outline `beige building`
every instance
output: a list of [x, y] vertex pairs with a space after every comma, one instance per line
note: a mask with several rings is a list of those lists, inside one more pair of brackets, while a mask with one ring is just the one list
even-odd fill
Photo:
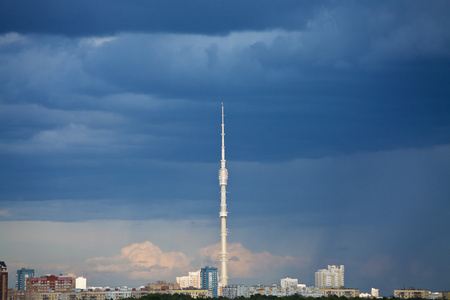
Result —
[[[149, 294], [154, 294], [169, 293], [169, 290], [165, 290], [165, 285], [157, 286], [161, 289], [157, 291], [152, 291], [139, 289], [123, 288], [117, 288], [113, 289], [107, 288], [102, 290], [101, 288], [96, 289], [82, 290], [76, 289], [72, 291], [60, 292], [36, 292], [31, 294], [30, 300], [114, 300], [127, 299], [131, 298], [138, 299], [143, 297]], [[19, 295], [14, 296], [13, 294], [9, 300], [25, 300]], [[24, 290], [19, 292], [25, 292]]]
[[49, 292], [45, 293], [34, 293], [32, 299], [33, 300], [62, 300], [62, 297], [63, 293], [59, 292]]
[[348, 297], [359, 297], [360, 293], [360, 291], [359, 289], [355, 289], [335, 288], [325, 288], [324, 291], [325, 296], [330, 296], [335, 295], [339, 297], [343, 296]]
[[178, 290], [171, 290], [170, 293], [173, 294], [179, 294], [188, 295], [195, 299], [200, 298], [212, 298], [212, 291], [208, 290], [196, 289], [182, 289]]
[[180, 289], [180, 285], [177, 283], [168, 283], [165, 281], [158, 281], [155, 283], [148, 283], [145, 288], [150, 291], [158, 291], [165, 292], [169, 293], [170, 290], [178, 290]]
[[315, 274], [315, 279], [316, 287], [337, 288], [344, 287], [344, 272], [345, 270], [344, 265], [337, 266], [335, 265], [328, 265], [328, 269], [319, 269]]
[[399, 298], [407, 299], [412, 298], [419, 298], [428, 299], [430, 295], [430, 291], [423, 290], [419, 290], [414, 288], [410, 288], [406, 290], [394, 290], [394, 297]]
[[93, 290], [85, 290], [63, 293], [61, 296], [61, 300], [114, 300], [130, 298], [138, 299], [150, 294], [162, 293], [166, 293], [166, 291], [153, 291], [130, 289], [103, 289], [105, 290], [98, 289]]
[[8, 300], [25, 300], [25, 290], [20, 290], [8, 289]]
[[176, 277], [176, 281], [180, 286], [181, 289], [185, 289], [191, 287], [193, 287], [199, 289], [201, 288], [201, 270], [199, 270], [195, 272], [189, 272], [189, 275], [187, 276]]
[[90, 290], [92, 291], [87, 291], [73, 292], [63, 293], [61, 297], [61, 300], [106, 300], [106, 293], [105, 291], [97, 290], [94, 291]]

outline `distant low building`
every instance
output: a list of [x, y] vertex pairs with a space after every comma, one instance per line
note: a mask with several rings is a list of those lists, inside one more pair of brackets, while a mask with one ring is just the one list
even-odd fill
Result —
[[121, 288], [118, 288], [114, 289], [106, 290], [106, 299], [113, 300], [126, 299], [131, 298], [132, 291], [129, 289], [125, 287]]
[[302, 287], [295, 286], [287, 287], [283, 287], [279, 285], [274, 284], [272, 285], [260, 285], [252, 286], [248, 287], [248, 293], [244, 296], [246, 297], [250, 297], [254, 295], [260, 294], [261, 295], [281, 297], [291, 296], [293, 295], [300, 294], [305, 291]]
[[354, 297], [359, 297], [360, 295], [360, 291], [359, 289], [355, 289], [337, 288], [325, 288], [324, 291], [325, 296], [330, 296], [334, 295], [340, 297], [344, 296], [349, 298]]
[[406, 290], [394, 290], [394, 297], [399, 298], [405, 299], [414, 298], [418, 298], [429, 299], [430, 293], [430, 291], [424, 290], [419, 290], [414, 288], [410, 288]]
[[34, 293], [33, 296], [33, 300], [61, 300], [63, 293], [61, 292], [47, 292], [45, 293], [43, 292], [39, 293]]
[[170, 293], [173, 294], [177, 294], [188, 295], [192, 297], [193, 299], [204, 298], [212, 298], [212, 291], [203, 289], [181, 289], [177, 290], [171, 290]]
[[75, 290], [72, 292], [62, 293], [61, 296], [61, 300], [107, 300], [106, 296], [106, 292], [101, 290]]
[[165, 281], [158, 281], [155, 283], [148, 283], [145, 288], [150, 291], [159, 291], [168, 293], [172, 290], [178, 290], [180, 289], [180, 285], [177, 283], [168, 283]]
[[439, 300], [443, 299], [443, 296], [441, 292], [430, 292], [430, 294], [429, 299], [434, 300], [438, 300], [439, 298]]
[[229, 299], [232, 299], [240, 297], [246, 297], [246, 296], [248, 292], [248, 287], [244, 285], [236, 284], [234, 285], [230, 285], [223, 287], [222, 288], [222, 296]]
[[166, 291], [147, 291], [144, 287], [138, 288], [129, 288], [125, 286], [123, 287], [111, 288], [107, 287], [103, 288], [91, 288], [84, 290], [78, 290], [76, 289], [72, 292], [61, 293], [61, 300], [113, 300], [128, 299], [132, 298], [134, 299], [138, 299], [150, 294], [166, 293]]
[[321, 297], [325, 295], [324, 288], [319, 288], [307, 286], [304, 284], [300, 284], [296, 286], [285, 287], [275, 284], [270, 285], [256, 285], [252, 286], [238, 285], [229, 285], [223, 288], [223, 297], [233, 299], [240, 297], [250, 298], [255, 295], [273, 296], [278, 297], [283, 297], [295, 295], [300, 295], [306, 297], [310, 297], [317, 298]]
[[325, 292], [324, 293], [324, 288], [313, 287], [311, 286], [307, 286], [303, 284], [301, 284], [300, 286], [299, 284], [299, 289], [298, 294], [303, 295], [301, 296], [308, 297], [319, 298], [323, 296], [324, 296]]

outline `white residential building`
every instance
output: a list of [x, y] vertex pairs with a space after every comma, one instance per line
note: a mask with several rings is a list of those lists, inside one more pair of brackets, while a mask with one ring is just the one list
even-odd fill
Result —
[[241, 297], [249, 298], [254, 295], [264, 295], [269, 296], [284, 297], [298, 294], [307, 297], [312, 297], [317, 298], [325, 296], [325, 289], [306, 286], [305, 284], [300, 284], [296, 286], [287, 287], [283, 287], [279, 285], [274, 284], [272, 285], [257, 285], [253, 286], [237, 285], [229, 285], [223, 288], [223, 297], [230, 299], [235, 299]]
[[275, 284], [271, 285], [260, 285], [252, 286], [248, 287], [248, 291], [245, 297], [249, 298], [250, 297], [259, 294], [263, 295], [270, 296], [284, 297], [294, 295], [299, 293], [299, 288], [297, 287], [288, 287], [284, 288]]
[[373, 288], [371, 288], [371, 293], [372, 297], [377, 298], [379, 298], [379, 289]]
[[75, 289], [79, 289], [82, 290], [86, 289], [87, 283], [86, 278], [82, 277], [77, 277], [75, 280]]
[[189, 276], [179, 276], [181, 277], [176, 277], [176, 281], [180, 286], [181, 289], [185, 289], [189, 287]]
[[104, 292], [106, 292], [106, 299], [113, 300], [124, 299], [131, 298], [132, 293], [132, 289], [130, 289], [125, 286], [124, 287], [113, 289], [115, 290], [110, 290], [108, 289]]
[[222, 296], [226, 298], [231, 299], [238, 298], [242, 296], [245, 297], [248, 293], [248, 287], [244, 285], [238, 285], [230, 285], [223, 287], [222, 288]]
[[285, 277], [281, 279], [281, 286], [282, 288], [293, 287], [297, 287], [298, 285], [298, 279], [294, 279], [289, 277]]
[[337, 288], [344, 287], [344, 265], [337, 266], [335, 265], [328, 265], [328, 269], [319, 269], [315, 274], [315, 281], [316, 287], [328, 287]]
[[200, 289], [201, 287], [201, 270], [199, 270], [195, 272], [189, 272], [189, 275], [187, 276], [176, 277], [176, 281], [180, 286], [181, 289], [185, 289], [191, 287], [197, 288]]

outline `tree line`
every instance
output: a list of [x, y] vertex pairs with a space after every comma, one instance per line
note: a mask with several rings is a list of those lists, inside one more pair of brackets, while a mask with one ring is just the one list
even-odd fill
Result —
[[[311, 297], [307, 297], [300, 295], [294, 295], [282, 297], [257, 294], [249, 297], [251, 298], [246, 298], [242, 296], [234, 299], [235, 300], [297, 300], [362, 300], [358, 297], [350, 297], [350, 298], [343, 296], [340, 297], [335, 295], [328, 296], [324, 296], [317, 298]], [[191, 300], [193, 299], [190, 295], [180, 294], [149, 294], [139, 299], [142, 300]], [[229, 298], [223, 297], [219, 297], [217, 298], [199, 298], [197, 299], [216, 300], [230, 300]], [[410, 300], [424, 300], [421, 298], [410, 298]], [[383, 297], [382, 300], [393, 299], [397, 298], [389, 298]], [[135, 300], [137, 299], [131, 298], [130, 298], [124, 300]]]

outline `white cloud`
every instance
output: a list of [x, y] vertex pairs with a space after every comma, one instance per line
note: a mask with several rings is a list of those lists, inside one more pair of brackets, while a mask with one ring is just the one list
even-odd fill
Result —
[[[175, 281], [175, 277], [185, 275], [190, 271], [194, 271], [208, 264], [219, 267], [218, 253], [220, 244], [207, 246], [209, 241], [218, 239], [217, 230], [209, 221], [155, 221], [94, 221], [77, 223], [30, 221], [3, 221], [0, 225], [0, 234], [5, 242], [0, 245], [0, 251], [12, 269], [27, 266], [35, 268], [38, 274], [53, 273], [72, 273], [84, 276], [93, 284], [103, 285], [124, 284], [140, 284], [157, 280]], [[229, 275], [234, 278], [260, 278], [262, 272], [269, 271], [271, 277], [289, 267], [301, 268], [308, 260], [300, 257], [274, 255], [268, 251], [254, 252], [237, 243], [229, 243]], [[147, 236], [150, 240], [138, 242], [142, 236]]]
[[41, 148], [60, 149], [75, 146], [104, 145], [109, 143], [107, 136], [108, 136], [108, 130], [95, 130], [88, 128], [84, 125], [78, 124], [70, 124], [64, 128], [49, 130], [43, 130], [33, 137], [32, 142], [43, 147]]
[[[122, 248], [120, 254], [110, 257], [99, 257], [88, 259], [82, 264], [88, 275], [102, 277], [101, 273], [110, 276], [115, 274], [124, 276], [130, 280], [138, 281], [165, 279], [170, 280], [174, 280], [176, 276], [181, 276], [198, 269], [209, 263], [218, 267], [219, 265], [218, 255], [220, 250], [220, 243], [201, 248], [198, 252], [200, 256], [201, 266], [195, 263], [196, 259], [185, 254], [179, 251], [163, 251], [160, 247], [149, 241], [140, 243], [133, 243], [132, 245]], [[228, 243], [229, 257], [228, 268], [230, 277], [237, 278], [257, 278], [269, 271], [273, 273], [282, 272], [282, 270], [290, 267], [299, 268], [304, 267], [310, 260], [306, 258], [287, 256], [280, 256], [274, 255], [266, 251], [255, 253], [246, 248], [241, 243]], [[177, 246], [183, 248], [182, 243]]]
[[93, 37], [91, 38], [85, 38], [81, 40], [80, 44], [83, 45], [89, 45], [95, 47], [99, 47], [106, 43], [116, 40], [116, 37]]
[[[310, 260], [306, 258], [289, 256], [280, 256], [274, 255], [266, 251], [255, 253], [246, 248], [240, 243], [227, 243], [228, 257], [228, 268], [230, 277], [241, 278], [256, 278], [267, 271], [275, 272], [276, 269], [280, 270], [288, 267], [295, 266], [299, 268], [303, 267]], [[219, 253], [221, 248], [219, 243], [198, 250], [202, 259], [210, 261], [218, 261]]]
[[[47, 127], [51, 126], [60, 128], [70, 124], [83, 124], [90, 127], [108, 127], [123, 126], [124, 122], [124, 118], [117, 114], [108, 111], [88, 110], [79, 110], [50, 108], [37, 104], [0, 104], [0, 119], [12, 123], [18, 123], [21, 119], [21, 123], [29, 125], [31, 127], [37, 127], [37, 130], [42, 127]], [[93, 99], [88, 99], [88, 101], [93, 101]]]
[[62, 127], [41, 130], [36, 133], [29, 139], [17, 140], [13, 142], [0, 142], [0, 151], [5, 152], [27, 154], [34, 154], [42, 152], [50, 152], [52, 153], [71, 150], [84, 151], [89, 151], [102, 152], [106, 150], [110, 151], [112, 149], [104, 146], [113, 144], [116, 137], [116, 134], [111, 130], [90, 128], [83, 124], [70, 123]]
[[190, 270], [190, 262], [194, 259], [181, 252], [172, 251], [168, 252], [164, 252], [161, 248], [149, 241], [141, 243], [135, 243], [122, 249], [120, 254], [113, 257], [99, 257], [86, 260], [85, 264], [89, 273], [94, 272], [98, 272], [119, 273], [124, 274], [130, 279], [140, 279], [144, 280], [149, 279], [157, 279], [178, 276], [175, 274], [182, 274]]

